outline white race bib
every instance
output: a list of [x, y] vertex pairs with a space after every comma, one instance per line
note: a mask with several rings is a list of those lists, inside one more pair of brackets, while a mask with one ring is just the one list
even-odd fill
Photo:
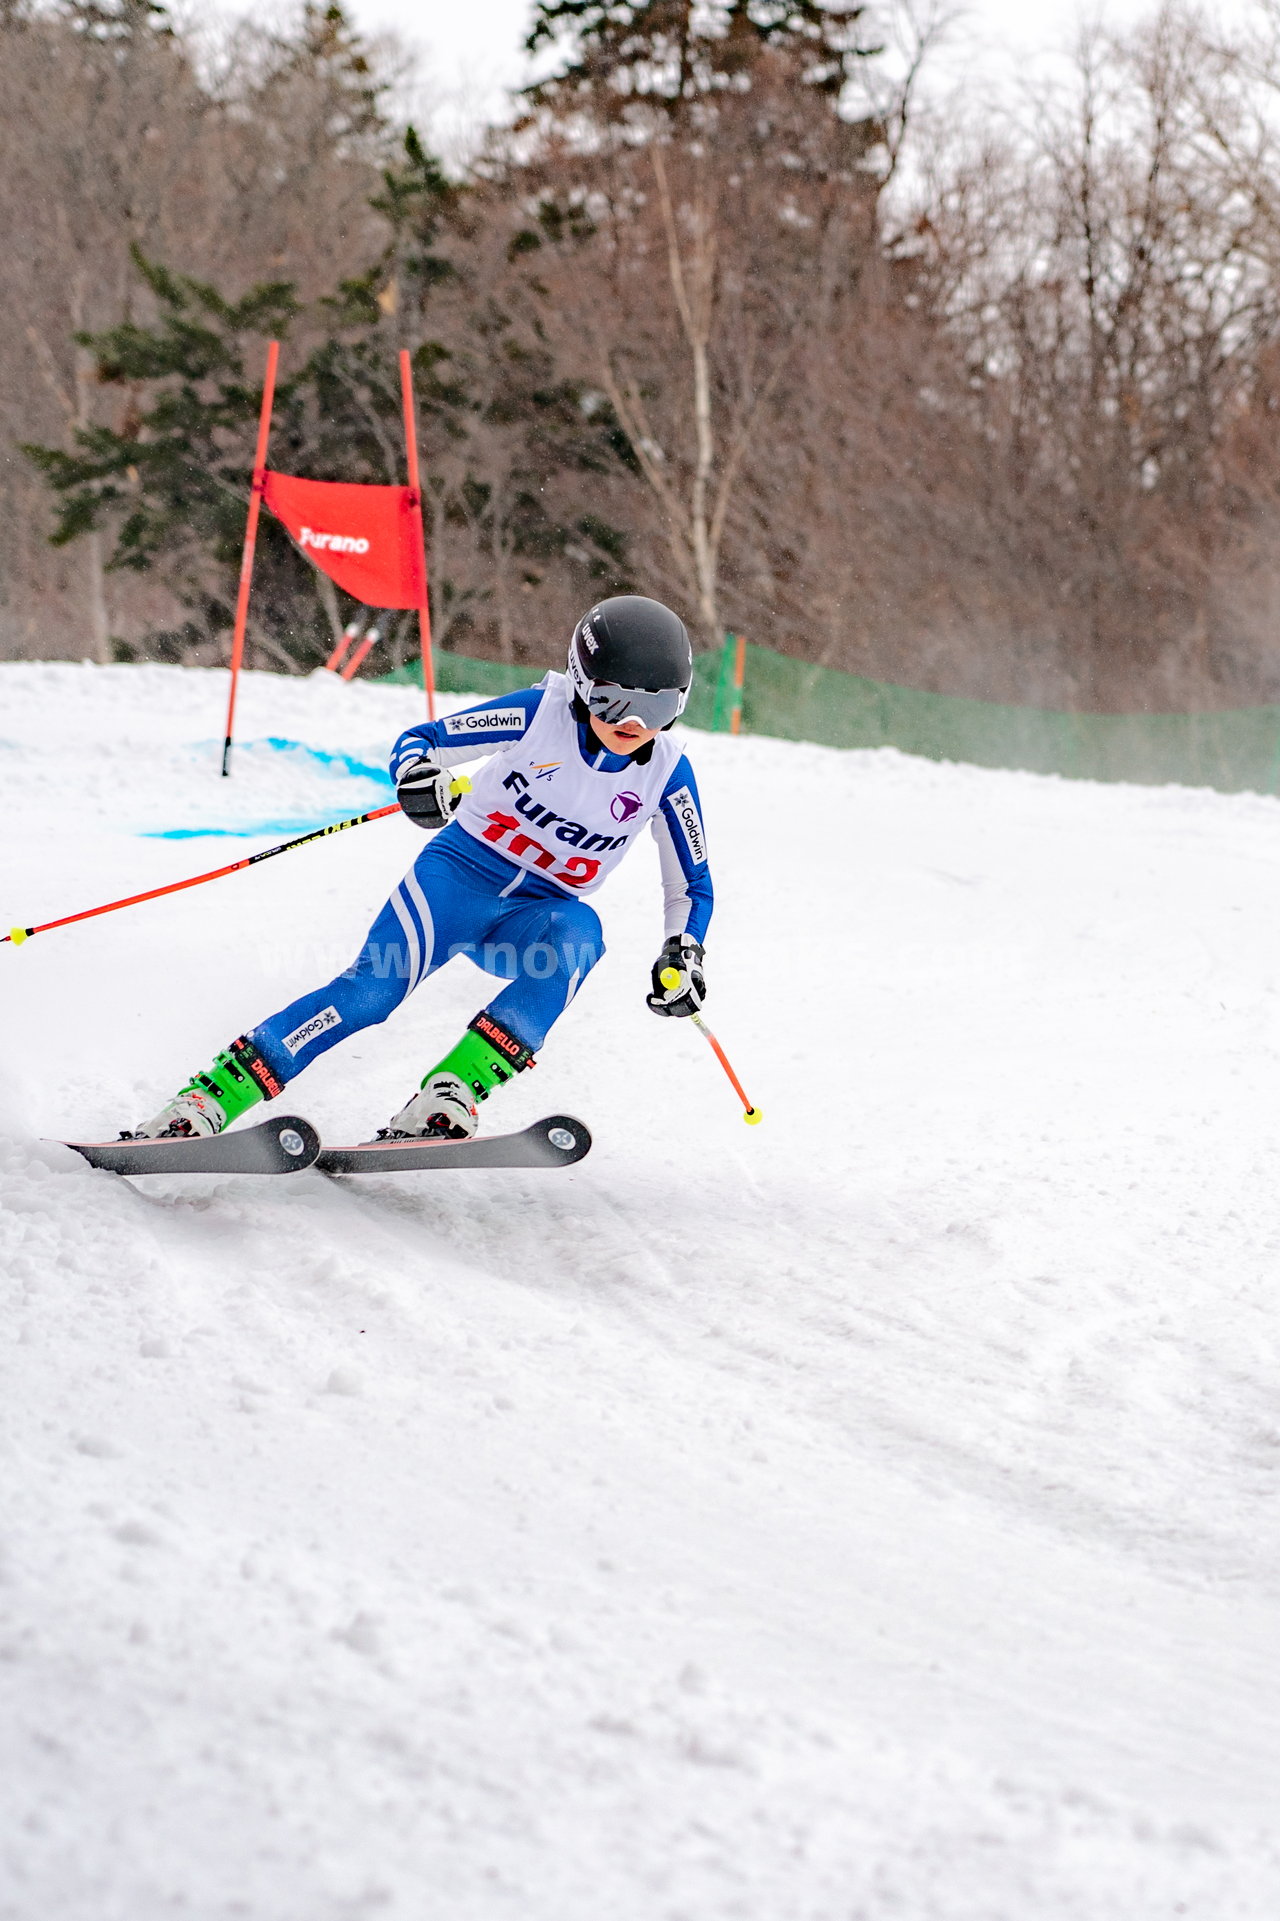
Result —
[[567, 676], [553, 672], [546, 677], [544, 697], [524, 738], [494, 754], [475, 777], [453, 818], [469, 834], [515, 865], [543, 875], [571, 893], [588, 894], [599, 887], [655, 812], [682, 750], [669, 734], [658, 733], [647, 765], [629, 762], [616, 773], [590, 765], [582, 759]]

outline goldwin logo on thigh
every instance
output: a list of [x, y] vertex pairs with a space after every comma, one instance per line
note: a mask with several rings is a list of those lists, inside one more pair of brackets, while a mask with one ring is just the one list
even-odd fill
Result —
[[295, 1057], [305, 1046], [319, 1035], [342, 1024], [342, 1019], [336, 1008], [331, 1005], [316, 1013], [283, 1040], [283, 1045]]

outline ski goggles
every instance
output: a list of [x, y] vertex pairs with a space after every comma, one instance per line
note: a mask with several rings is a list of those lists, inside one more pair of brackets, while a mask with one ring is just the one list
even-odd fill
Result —
[[582, 695], [590, 712], [608, 725], [615, 726], [628, 719], [638, 719], [646, 729], [662, 729], [670, 725], [683, 711], [688, 699], [688, 689], [647, 689], [627, 688], [614, 683], [597, 681], [589, 683]]

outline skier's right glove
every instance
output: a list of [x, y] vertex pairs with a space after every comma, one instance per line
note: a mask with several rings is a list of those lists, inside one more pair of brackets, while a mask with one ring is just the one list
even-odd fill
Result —
[[440, 768], [433, 760], [424, 757], [409, 764], [399, 775], [396, 791], [397, 799], [404, 814], [424, 831], [433, 831], [446, 825], [461, 800], [466, 785], [455, 782], [447, 770]]
[[700, 1011], [706, 996], [706, 984], [702, 966], [704, 949], [698, 942], [686, 936], [669, 936], [652, 968], [652, 991], [646, 998], [648, 1007], [656, 1014], [666, 1017], [687, 1017]]

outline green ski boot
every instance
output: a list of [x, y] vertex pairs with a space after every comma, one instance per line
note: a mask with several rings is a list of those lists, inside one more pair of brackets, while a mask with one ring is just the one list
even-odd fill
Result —
[[479, 1012], [459, 1042], [423, 1080], [421, 1088], [379, 1134], [378, 1139], [471, 1138], [478, 1126], [477, 1104], [514, 1075], [535, 1064], [532, 1050], [506, 1030], [488, 1011]]
[[157, 1115], [137, 1129], [134, 1138], [189, 1138], [215, 1136], [256, 1103], [280, 1094], [282, 1087], [261, 1058], [252, 1041], [241, 1036], [216, 1056], [208, 1071], [195, 1075]]

